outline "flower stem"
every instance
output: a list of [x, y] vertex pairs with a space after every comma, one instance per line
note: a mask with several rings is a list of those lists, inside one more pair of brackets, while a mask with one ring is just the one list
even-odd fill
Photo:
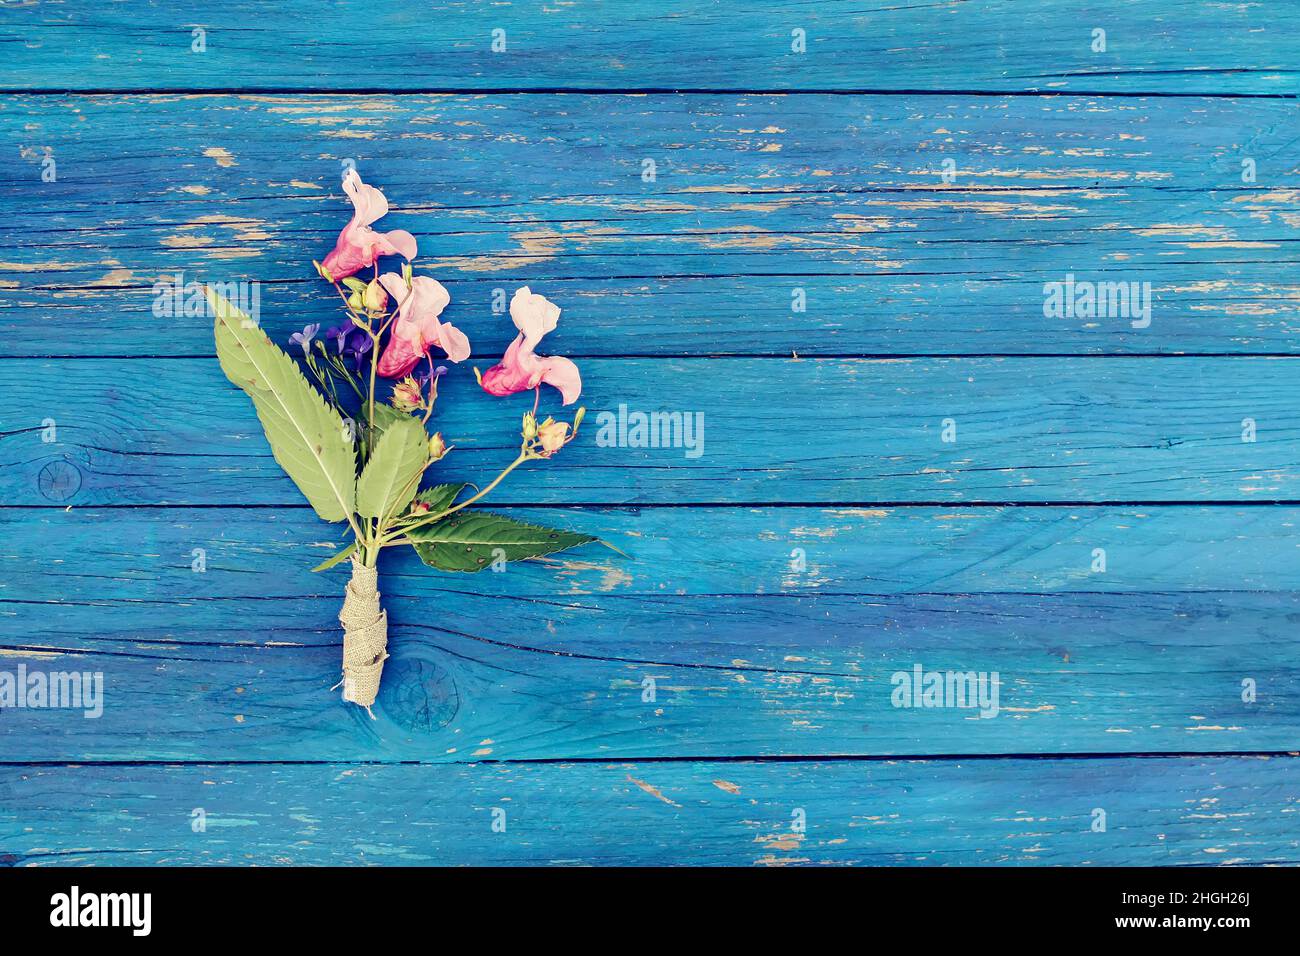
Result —
[[378, 538], [378, 546], [382, 548], [393, 542], [394, 538], [405, 534], [411, 530], [436, 522], [480, 500], [488, 494], [512, 471], [521, 464], [537, 456], [522, 450], [520, 455], [511, 463], [486, 486], [471, 498], [434, 515], [421, 516], [419, 520], [401, 525], [390, 533], [387, 528]]

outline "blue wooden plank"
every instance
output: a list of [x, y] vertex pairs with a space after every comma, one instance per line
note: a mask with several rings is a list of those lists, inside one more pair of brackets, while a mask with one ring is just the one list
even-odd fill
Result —
[[[599, 532], [629, 556], [593, 550], [471, 577], [432, 573], [401, 552], [384, 561], [382, 588], [391, 619], [391, 652], [374, 722], [327, 690], [338, 678], [341, 574], [308, 573], [318, 526], [309, 515], [240, 510], [26, 511], [6, 514], [0, 616], [0, 671], [100, 671], [105, 682], [103, 715], [88, 721], [75, 709], [5, 711], [0, 760], [470, 760], [843, 754], [1212, 752], [1291, 749], [1300, 725], [1300, 678], [1291, 637], [1296, 600], [1295, 509], [893, 509], [879, 514], [784, 508], [765, 512], [740, 509], [546, 512], [547, 520]], [[997, 717], [977, 718], [971, 709], [896, 707], [894, 677], [919, 665], [928, 671], [997, 672], [1001, 680]], [[1107, 549], [1107, 572], [1091, 571], [1096, 547]], [[197, 546], [206, 570], [194, 573]]]
[[[1300, 677], [1289, 637], [1295, 592], [1279, 598], [1118, 598], [1058, 603], [1037, 598], [867, 601], [835, 597], [789, 601], [725, 598], [662, 602], [600, 600], [549, 615], [514, 615], [498, 624], [510, 603], [452, 599], [444, 616], [436, 603], [390, 599], [390, 653], [374, 718], [337, 697], [341, 655], [333, 618], [342, 600], [284, 601], [267, 613], [286, 627], [260, 630], [257, 645], [222, 644], [231, 625], [207, 635], [187, 629], [184, 608], [155, 602], [157, 617], [169, 616], [172, 639], [96, 637], [97, 651], [4, 650], [2, 670], [12, 678], [76, 673], [102, 680], [102, 694], [77, 708], [4, 710], [3, 759], [22, 762], [299, 760], [469, 762], [482, 760], [783, 757], [815, 755], [861, 755], [1282, 752], [1295, 748]], [[972, 673], [998, 680], [997, 697], [964, 706], [896, 706], [898, 688], [919, 668], [927, 674]], [[261, 612], [253, 602], [230, 602], [227, 612], [251, 624]], [[65, 642], [38, 629], [22, 643], [39, 647]], [[665, 649], [649, 634], [675, 631], [682, 644]], [[581, 654], [557, 648], [602, 640], [606, 644]], [[1144, 606], [1182, 617], [1163, 625]], [[724, 663], [699, 663], [727, 652], [736, 655]], [[473, 609], [496, 615], [471, 620]]]
[[[996, 278], [941, 275], [749, 275], [688, 277], [556, 278], [546, 263], [505, 272], [494, 278], [444, 278], [454, 299], [448, 317], [478, 324], [475, 345], [485, 354], [504, 351], [511, 331], [488, 319], [493, 299], [529, 283], [563, 306], [566, 351], [572, 357], [728, 355], [751, 356], [886, 356], [948, 354], [1173, 354], [1296, 353], [1300, 348], [1300, 318], [1296, 314], [1297, 289], [1278, 273], [1288, 267], [1274, 263], [1199, 263], [1161, 265], [1151, 288], [1153, 325], [1135, 330], [1129, 320], [1097, 320], [1081, 316], [1047, 320], [1042, 314], [1044, 281], [1058, 281], [1047, 274]], [[206, 317], [180, 317], [161, 322], [151, 317], [156, 287], [123, 277], [121, 285], [105, 274], [83, 278], [8, 272], [14, 291], [0, 291], [0, 336], [7, 356], [53, 357], [150, 355], [211, 356], [211, 324]], [[328, 313], [319, 282], [276, 279], [259, 285], [260, 323], [279, 343], [303, 327], [305, 317]], [[1149, 269], [1107, 268], [1107, 281], [1143, 283]], [[207, 270], [187, 262], [186, 276], [212, 274]], [[800, 296], [807, 311], [791, 311]]]
[[[395, 204], [389, 220], [424, 237], [422, 267], [450, 285], [451, 318], [461, 324], [488, 320], [494, 292], [529, 283], [550, 290], [571, 316], [565, 330], [575, 355], [1293, 351], [1298, 313], [1294, 268], [1300, 177], [1287, 160], [1293, 104], [1256, 100], [928, 97], [296, 97], [83, 97], [53, 102], [5, 97], [0, 124], [22, 154], [12, 182], [1, 186], [0, 332], [9, 355], [212, 354], [207, 322], [154, 315], [154, 283], [182, 271], [188, 280], [258, 280], [268, 329], [282, 335], [328, 306], [308, 264], [330, 246], [347, 212], [336, 185], [340, 158], [352, 158]], [[1150, 283], [1151, 324], [1138, 329], [1128, 315], [1044, 317], [1044, 283], [1082, 280]], [[1258, 164], [1254, 183], [1242, 182], [1243, 157]], [[655, 182], [641, 179], [646, 158], [658, 162]], [[495, 349], [507, 336], [495, 329], [479, 339]], [[55, 162], [56, 182], [41, 182], [47, 156]], [[955, 181], [941, 178], [946, 160], [954, 162]]]
[[1300, 863], [1300, 846], [1293, 820], [1300, 776], [1294, 758], [1230, 758], [751, 763], [690, 762], [436, 767], [361, 765], [3, 767], [0, 771], [0, 859], [15, 865], [575, 865], [1082, 865], [1089, 866], [1290, 864]]
[[[1089, 594], [1300, 592], [1300, 564], [1296, 560], [1300, 507], [1219, 506], [888, 507], [884, 508], [747, 507], [501, 508], [523, 520], [596, 534], [619, 550], [593, 546], [544, 559], [507, 565], [508, 573], [444, 574], [424, 569], [405, 548], [386, 549], [383, 559], [391, 593], [437, 605], [452, 595], [510, 598], [681, 597], [708, 595]], [[22, 602], [129, 615], [115, 630], [121, 637], [150, 626], [149, 600], [195, 605], [189, 614], [207, 614], [197, 631], [219, 626], [222, 602], [254, 599], [269, 593], [284, 599], [334, 597], [346, 570], [313, 573], [308, 569], [335, 552], [346, 534], [303, 508], [72, 508], [0, 509], [0, 600]], [[263, 619], [224, 621], [241, 642], [254, 640]], [[68, 634], [91, 638], [89, 622], [77, 621]], [[203, 572], [194, 572], [195, 548], [203, 549]], [[24, 627], [55, 625], [32, 618]], [[1104, 570], [1092, 552], [1104, 549]], [[83, 574], [88, 561], [99, 573]], [[4, 631], [13, 640], [23, 631]]]
[[[522, 468], [491, 499], [494, 503], [807, 503], [1295, 500], [1300, 444], [1293, 413], [1299, 384], [1293, 358], [1023, 358], [881, 360], [729, 359], [584, 359], [581, 364], [590, 429], [553, 461]], [[0, 491], [8, 503], [28, 505], [163, 504], [302, 504], [301, 495], [274, 461], [246, 397], [226, 381], [214, 360], [197, 359], [0, 361], [0, 388], [10, 399], [0, 410]], [[486, 482], [515, 455], [518, 416], [530, 407], [530, 396], [496, 399], [476, 387], [469, 369], [460, 367], [447, 378], [435, 424], [457, 448], [429, 479]], [[683, 412], [682, 426], [654, 447], [642, 447], [633, 414]], [[554, 351], [563, 352], [563, 329], [554, 336]]]
[[306, 0], [266, 5], [249, 0], [113, 5], [78, 0], [8, 8], [0, 30], [6, 53], [0, 85], [19, 88], [348, 89], [668, 88], [1082, 90], [1294, 94], [1300, 23], [1291, 4], [1232, 5], [1196, 0], [1143, 4], [1098, 0], [1083, 8], [1066, 0], [946, 2], [922, 5], [775, 2], [756, 5], [682, 0], [608, 4], [599, 2], [484, 4], [468, 2], [441, 4], [433, 17], [427, 9], [391, 0], [347, 0], [322, 8]]

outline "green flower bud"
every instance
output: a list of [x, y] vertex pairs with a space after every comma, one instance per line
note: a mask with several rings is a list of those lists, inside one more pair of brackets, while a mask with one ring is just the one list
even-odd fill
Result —
[[413, 377], [409, 376], [400, 381], [394, 386], [391, 404], [400, 411], [409, 413], [424, 407], [424, 399], [421, 387]]
[[365, 307], [368, 312], [379, 313], [383, 311], [388, 301], [388, 295], [380, 283], [376, 280], [372, 280], [369, 284], [363, 287], [362, 295]]

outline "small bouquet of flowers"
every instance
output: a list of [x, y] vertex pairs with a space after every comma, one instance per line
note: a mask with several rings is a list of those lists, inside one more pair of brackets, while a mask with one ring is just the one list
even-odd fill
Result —
[[[597, 540], [590, 536], [523, 523], [501, 515], [470, 509], [515, 469], [528, 462], [549, 460], [576, 437], [585, 410], [579, 407], [572, 422], [538, 418], [542, 384], [558, 389], [563, 406], [577, 401], [582, 383], [577, 366], [567, 358], [535, 354], [541, 339], [556, 328], [561, 309], [525, 286], [514, 292], [509, 311], [518, 334], [499, 362], [475, 378], [485, 391], [497, 397], [533, 390], [533, 408], [523, 415], [518, 455], [482, 488], [456, 482], [425, 484], [427, 471], [452, 451], [440, 432], [428, 433], [441, 381], [448, 371], [430, 352], [437, 347], [453, 365], [471, 357], [467, 335], [439, 318], [451, 297], [436, 279], [412, 274], [418, 241], [407, 231], [376, 232], [371, 226], [389, 211], [385, 195], [350, 168], [342, 183], [355, 210], [333, 249], [315, 269], [340, 297], [345, 320], [322, 334], [320, 324], [309, 324], [289, 341], [301, 351], [302, 365], [272, 342], [257, 325], [209, 286], [206, 293], [215, 318], [216, 349], [224, 374], [251, 398], [275, 458], [323, 521], [348, 523], [354, 540], [316, 568], [319, 572], [349, 559], [352, 568], [339, 617], [344, 630], [342, 676], [343, 699], [370, 709], [376, 698], [387, 653], [387, 619], [377, 586], [377, 559], [383, 548], [410, 545], [427, 566], [446, 571], [476, 572], [495, 562], [539, 557]], [[400, 271], [380, 271], [382, 256], [401, 256]], [[379, 379], [393, 381], [386, 401], [379, 397]], [[307, 382], [303, 366], [318, 388]]]

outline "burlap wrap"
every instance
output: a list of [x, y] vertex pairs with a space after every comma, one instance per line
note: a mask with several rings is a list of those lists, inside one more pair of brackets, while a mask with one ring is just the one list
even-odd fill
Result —
[[380, 683], [384, 661], [390, 656], [386, 653], [387, 630], [386, 612], [380, 607], [380, 597], [377, 587], [377, 568], [363, 566], [354, 556], [352, 560], [352, 576], [347, 586], [339, 620], [344, 629], [343, 664], [343, 699], [368, 708], [375, 702]]

